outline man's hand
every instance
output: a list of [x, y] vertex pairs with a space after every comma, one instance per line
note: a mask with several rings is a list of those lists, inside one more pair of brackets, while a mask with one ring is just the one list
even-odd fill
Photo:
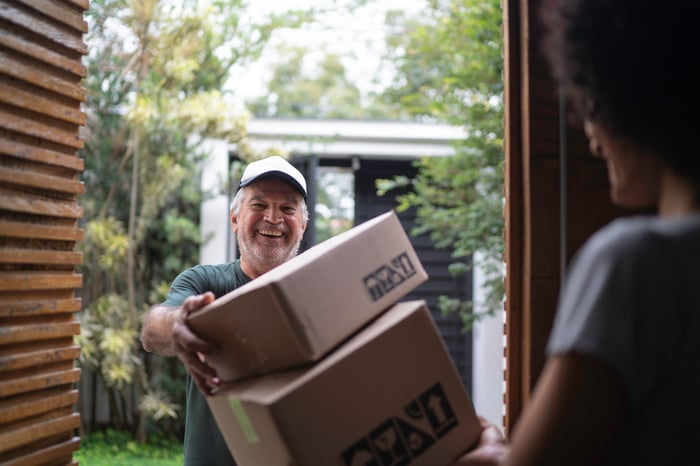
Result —
[[201, 295], [188, 297], [183, 303], [172, 327], [172, 337], [175, 354], [182, 361], [200, 390], [206, 395], [211, 395], [213, 388], [218, 387], [220, 383], [215, 370], [206, 364], [206, 357], [219, 351], [213, 344], [202, 339], [192, 332], [187, 323], [186, 318], [191, 313], [214, 301], [214, 293], [208, 292]]
[[488, 421], [479, 415], [479, 420], [482, 428], [482, 432], [479, 441], [475, 447], [456, 461], [453, 466], [491, 466], [501, 464], [509, 449], [501, 432], [498, 427]]

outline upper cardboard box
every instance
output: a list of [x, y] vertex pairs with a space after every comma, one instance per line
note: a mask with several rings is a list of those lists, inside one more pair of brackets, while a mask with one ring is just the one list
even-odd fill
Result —
[[413, 248], [394, 211], [389, 211], [313, 247], [289, 261], [215, 301], [189, 316], [188, 323], [197, 334], [217, 344], [222, 351], [207, 360], [222, 381], [231, 381], [263, 373], [300, 366], [316, 361], [373, 319], [428, 278]]

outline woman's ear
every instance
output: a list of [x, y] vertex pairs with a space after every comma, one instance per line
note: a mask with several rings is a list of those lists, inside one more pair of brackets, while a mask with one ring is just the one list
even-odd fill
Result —
[[584, 120], [584, 130], [587, 137], [589, 141], [589, 149], [592, 154], [597, 157], [602, 157], [604, 149], [599, 136], [597, 125], [590, 120]]

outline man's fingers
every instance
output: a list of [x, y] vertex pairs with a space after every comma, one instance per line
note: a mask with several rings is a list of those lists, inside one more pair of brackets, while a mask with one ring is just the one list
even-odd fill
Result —
[[198, 352], [206, 355], [217, 351], [216, 345], [200, 338], [192, 332], [186, 320], [189, 313], [199, 309], [214, 300], [214, 295], [210, 291], [201, 295], [193, 296], [187, 298], [182, 305], [181, 310], [174, 323], [172, 332], [175, 346], [180, 348], [180, 350], [190, 353]]
[[186, 318], [191, 313], [214, 301], [214, 293], [208, 292], [201, 295], [188, 297], [183, 303], [180, 313], [173, 326], [173, 336], [176, 354], [186, 367], [199, 389], [206, 395], [212, 395], [212, 387], [218, 386], [220, 382], [216, 375], [216, 371], [205, 363], [206, 356], [218, 351], [217, 347], [212, 343], [202, 339], [192, 332], [187, 323]]
[[216, 296], [211, 292], [206, 292], [206, 293], [199, 295], [187, 297], [183, 303], [182, 308], [184, 312], [183, 319], [188, 314], [201, 308], [214, 301]]
[[195, 383], [200, 390], [205, 396], [209, 396], [213, 394], [214, 385], [209, 382], [208, 379], [192, 373], [191, 375]]

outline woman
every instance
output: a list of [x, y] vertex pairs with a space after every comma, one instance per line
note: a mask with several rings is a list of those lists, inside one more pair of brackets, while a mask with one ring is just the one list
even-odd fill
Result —
[[654, 207], [657, 214], [617, 219], [590, 238], [571, 263], [547, 349], [548, 359], [532, 398], [515, 427], [508, 445], [498, 429], [484, 421], [480, 444], [457, 461], [457, 465], [511, 464], [516, 465], [634, 465], [647, 464], [700, 465], [700, 232], [700, 158], [695, 152], [700, 106], [698, 82], [694, 72], [698, 41], [698, 2], [676, 2], [671, 5], [649, 0], [544, 0], [541, 9], [547, 32], [544, 49], [554, 72], [583, 121], [593, 155], [607, 162], [612, 201], [623, 207]]

